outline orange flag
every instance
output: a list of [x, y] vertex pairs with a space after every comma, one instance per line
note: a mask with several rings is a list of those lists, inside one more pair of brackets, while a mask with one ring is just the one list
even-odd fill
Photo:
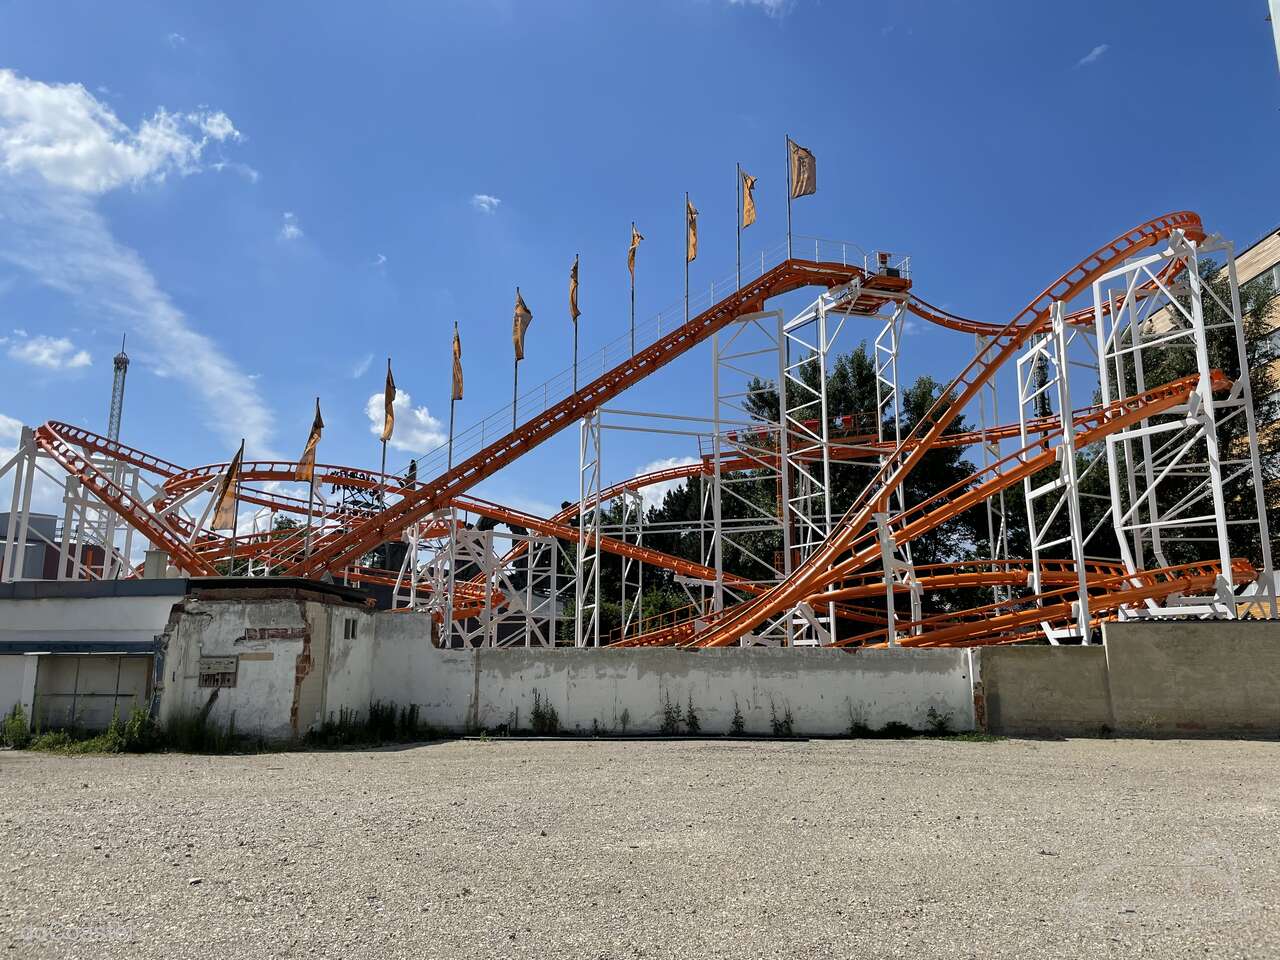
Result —
[[392, 372], [390, 358], [388, 358], [384, 397], [384, 423], [381, 433], [381, 439], [384, 443], [391, 439], [394, 429], [394, 402], [397, 391]]
[[790, 165], [790, 195], [792, 199], [814, 194], [816, 190], [816, 162], [814, 156], [809, 150], [798, 145], [788, 138]]
[[686, 250], [687, 263], [695, 260], [697, 255], [697, 222], [698, 212], [691, 202], [686, 200], [687, 239]]
[[756, 210], [753, 193], [757, 178], [751, 176], [745, 171], [741, 171], [742, 183], [742, 217], [741, 226], [745, 228], [756, 222]]
[[579, 267], [579, 257], [575, 254], [575, 259], [571, 269], [569, 291], [569, 307], [572, 321], [576, 324], [580, 314], [578, 303]]
[[631, 235], [631, 240], [628, 251], [628, 266], [633, 282], [634, 280], [635, 262], [636, 252], [640, 242], [645, 239], [638, 231], [633, 220]]
[[517, 287], [516, 299], [513, 320], [513, 344], [515, 352], [515, 357], [517, 361], [524, 359], [524, 344], [526, 332], [533, 318], [531, 313], [522, 298], [519, 288]]
[[228, 529], [234, 531], [236, 527], [235, 498], [234, 490], [237, 484], [243, 458], [244, 440], [220, 480], [214, 495], [214, 511], [211, 529], [216, 530]]
[[459, 400], [463, 399], [463, 371], [461, 363], [461, 357], [462, 353], [459, 334], [456, 322], [455, 326], [452, 351], [453, 355], [451, 400]]
[[316, 398], [315, 413], [313, 423], [303, 453], [299, 459], [295, 476], [296, 480], [309, 482], [313, 480], [316, 457], [316, 449], [321, 436], [324, 425], [320, 409], [319, 399]]

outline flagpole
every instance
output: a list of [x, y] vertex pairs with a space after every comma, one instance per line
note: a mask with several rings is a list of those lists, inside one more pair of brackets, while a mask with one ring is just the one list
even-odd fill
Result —
[[[233, 489], [233, 516], [231, 546], [231, 561], [228, 571], [228, 575], [235, 576], [235, 558], [238, 536], [239, 481], [238, 479], [239, 469], [236, 475], [232, 477]], [[241, 450], [245, 440], [242, 438]]]
[[737, 214], [736, 219], [736, 286], [741, 289], [741, 240], [742, 218], [742, 179], [740, 162], [736, 167], [735, 197]]
[[686, 204], [684, 212], [686, 244], [686, 253], [684, 273], [684, 318], [686, 325], [689, 320], [689, 241], [690, 229], [689, 206], [689, 195], [687, 191], [685, 195]]
[[[380, 503], [385, 509], [386, 483], [386, 467], [387, 445], [388, 440], [382, 437], [381, 443], [380, 492]], [[389, 380], [391, 377], [391, 358], [387, 357], [387, 374]], [[385, 413], [384, 415], [384, 434], [385, 432]], [[391, 402], [394, 404], [394, 395]]]
[[386, 482], [386, 470], [387, 440], [382, 440], [381, 446], [380, 491], [381, 491], [380, 500], [381, 504], [385, 507]]
[[307, 530], [304, 542], [304, 558], [309, 558], [311, 551], [311, 544], [314, 510], [314, 497], [315, 491], [314, 472], [314, 467], [309, 483], [309, 493], [307, 523]]
[[[448, 448], [447, 470], [452, 470], [455, 414], [456, 394], [456, 386], [453, 382], [452, 371], [451, 373], [451, 391]], [[455, 331], [455, 342], [457, 342], [458, 330], [458, 325], [456, 320], [454, 321]], [[457, 363], [457, 359], [452, 362]]]
[[[573, 355], [573, 393], [576, 394], [578, 390], [578, 355], [579, 345], [577, 316], [572, 317], [574, 332]], [[575, 253], [575, 269], [578, 262], [578, 255]], [[632, 349], [634, 353], [634, 343]]]
[[519, 358], [514, 359], [513, 386], [513, 398], [512, 429], [515, 432], [517, 420], [518, 380]]
[[[635, 351], [635, 288], [634, 265], [634, 253], [630, 272], [630, 332], [631, 354], [634, 355]], [[636, 229], [634, 220], [632, 223], [632, 235], [634, 239]]]
[[[315, 480], [315, 453], [313, 449], [310, 458], [308, 511], [307, 518], [307, 528], [304, 543], [304, 558], [309, 558], [311, 551], [311, 546], [314, 518]], [[317, 418], [319, 415], [319, 399], [317, 396], [316, 400]]]
[[792, 250], [792, 198], [793, 186], [791, 176], [791, 142], [788, 134], [786, 137], [787, 157], [787, 258], [791, 260]]

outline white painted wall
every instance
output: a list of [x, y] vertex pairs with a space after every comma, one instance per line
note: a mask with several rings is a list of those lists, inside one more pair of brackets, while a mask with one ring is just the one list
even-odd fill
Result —
[[15, 706], [21, 705], [29, 724], [33, 716], [33, 701], [37, 675], [38, 657], [19, 654], [17, 655], [0, 655], [0, 714], [7, 716], [12, 712]]
[[170, 595], [81, 598], [42, 598], [0, 599], [0, 641], [28, 642], [45, 639], [83, 642], [87, 640], [109, 644], [113, 640], [149, 640], [163, 632], [171, 610], [179, 598]]
[[[187, 600], [167, 643], [160, 711], [161, 722], [207, 710], [208, 721], [226, 728], [234, 718], [235, 731], [280, 741], [302, 736], [343, 707], [364, 713], [370, 701], [370, 671], [374, 614], [364, 608], [291, 599]], [[199, 688], [199, 658], [238, 656], [239, 662], [235, 687]], [[344, 639], [344, 620], [356, 620], [356, 638]]]
[[843, 735], [855, 721], [875, 729], [894, 721], [926, 729], [930, 707], [949, 719], [953, 730], [973, 730], [974, 716], [967, 650], [896, 650], [851, 652], [813, 649], [637, 650], [438, 650], [427, 643], [421, 625], [390, 622], [380, 614], [373, 666], [372, 698], [403, 704], [418, 703], [423, 721], [448, 730], [491, 729], [515, 720], [517, 728], [529, 728], [535, 690], [552, 704], [565, 731], [651, 733], [661, 728], [666, 700], [686, 711], [691, 700], [705, 733], [728, 733], [737, 705], [747, 733], [771, 734], [773, 720], [791, 710], [793, 731], [799, 735]]

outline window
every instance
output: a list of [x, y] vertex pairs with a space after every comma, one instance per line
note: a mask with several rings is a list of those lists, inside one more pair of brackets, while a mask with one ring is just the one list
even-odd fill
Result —
[[353, 617], [346, 617], [344, 620], [344, 627], [343, 638], [347, 640], [357, 639], [358, 633], [358, 620]]
[[1262, 283], [1269, 282], [1274, 290], [1280, 291], [1280, 262], [1263, 271], [1249, 280], [1244, 282], [1242, 286], [1247, 288]]

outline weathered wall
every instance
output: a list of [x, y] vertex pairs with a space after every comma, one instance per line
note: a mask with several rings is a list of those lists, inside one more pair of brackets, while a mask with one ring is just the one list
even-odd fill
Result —
[[1102, 645], [1087, 646], [1017, 646], [984, 648], [979, 651], [980, 675], [989, 731], [1004, 735], [1017, 736], [1067, 735], [1094, 736], [1113, 725], [1107, 677], [1107, 655]]
[[1132, 736], [1280, 736], [1280, 623], [1264, 621], [1217, 622], [1207, 621], [1130, 621], [1104, 624], [1101, 647], [991, 647], [979, 651], [979, 670], [989, 731], [1007, 735], [1095, 735], [1104, 730]]
[[438, 650], [423, 643], [421, 629], [399, 623], [384, 634], [385, 618], [380, 618], [374, 665], [374, 698], [419, 705], [424, 721], [446, 729], [490, 729], [510, 724], [528, 729], [536, 693], [552, 705], [564, 730], [645, 733], [660, 731], [667, 702], [684, 712], [691, 701], [705, 733], [728, 733], [737, 708], [747, 733], [771, 733], [774, 719], [783, 720], [790, 711], [793, 732], [808, 735], [845, 735], [855, 722], [875, 729], [894, 721], [925, 729], [931, 707], [957, 730], [973, 729], [974, 719], [967, 650], [846, 651], [746, 649], [687, 651], [668, 649], [611, 651], [522, 649], [467, 651]]
[[79, 641], [110, 649], [112, 645], [151, 640], [163, 631], [170, 611], [180, 597], [162, 596], [108, 596], [88, 598], [46, 598], [0, 599], [0, 644], [18, 644], [55, 649], [65, 644]]
[[33, 702], [37, 673], [38, 657], [18, 654], [16, 655], [0, 655], [0, 714], [8, 716], [16, 706], [20, 706], [29, 723], [33, 715]]
[[[188, 599], [174, 621], [165, 642], [160, 718], [162, 722], [181, 715], [204, 713], [212, 723], [226, 727], [234, 721], [236, 731], [279, 740], [303, 735], [341, 707], [367, 708], [372, 614], [360, 608], [294, 599]], [[201, 657], [236, 657], [237, 669], [234, 687], [199, 687], [199, 662]], [[356, 639], [343, 638], [343, 621], [349, 617], [358, 623]], [[327, 675], [336, 674], [334, 702], [329, 702]]]
[[1280, 736], [1280, 623], [1263, 621], [1223, 622], [1194, 622], [1111, 623], [1103, 627], [1115, 731], [1135, 735], [1201, 735], [1210, 734]]

